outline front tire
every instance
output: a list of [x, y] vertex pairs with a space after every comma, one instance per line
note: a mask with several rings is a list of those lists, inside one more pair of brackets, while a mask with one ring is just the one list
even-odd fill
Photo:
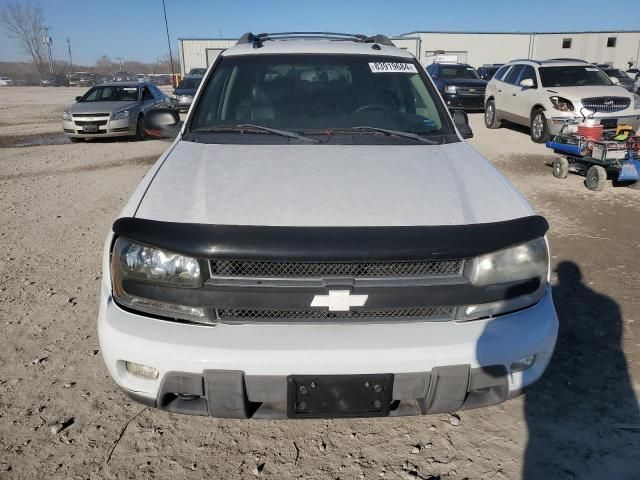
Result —
[[136, 127], [136, 134], [135, 136], [137, 140], [144, 140], [146, 139], [146, 135], [144, 129], [143, 121], [143, 117], [144, 116], [140, 115], [137, 120]]
[[501, 121], [498, 116], [495, 105], [495, 101], [491, 98], [485, 105], [484, 119], [485, 121], [485, 126], [490, 129], [497, 129], [501, 128]]
[[568, 176], [569, 170], [569, 163], [567, 159], [563, 157], [559, 157], [553, 161], [553, 176], [560, 179], [564, 179]]
[[547, 121], [546, 117], [543, 109], [539, 109], [534, 112], [531, 118], [531, 138], [533, 142], [538, 143], [543, 143], [547, 142], [550, 138]]
[[607, 179], [607, 175], [606, 171], [603, 167], [596, 165], [592, 165], [587, 171], [585, 182], [586, 187], [590, 190], [595, 191], [602, 191], [606, 184]]

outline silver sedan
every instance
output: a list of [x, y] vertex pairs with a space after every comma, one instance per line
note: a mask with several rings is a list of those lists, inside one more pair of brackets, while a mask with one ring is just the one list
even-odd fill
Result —
[[144, 138], [143, 118], [146, 112], [154, 108], [171, 106], [171, 100], [155, 86], [149, 83], [127, 82], [113, 82], [94, 86], [82, 96], [76, 97], [76, 102], [67, 108], [62, 115], [62, 125], [65, 135], [75, 142], [90, 138], [99, 138], [123, 136], [135, 136], [141, 139]]

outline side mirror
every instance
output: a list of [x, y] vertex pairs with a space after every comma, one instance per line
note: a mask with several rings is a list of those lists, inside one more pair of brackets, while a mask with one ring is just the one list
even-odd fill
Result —
[[81, 96], [76, 96], [75, 99], [77, 101], [78, 101], [83, 97]]
[[462, 137], [462, 138], [467, 139], [473, 138], [473, 133], [471, 128], [469, 124], [468, 117], [467, 113], [463, 110], [455, 109], [450, 111], [455, 125]]
[[525, 78], [527, 79], [524, 79], [518, 84], [524, 89], [534, 88], [535, 85], [533, 79], [529, 78]]
[[620, 83], [618, 78], [614, 77], [610, 77], [610, 79], [614, 86], [615, 85], [619, 85], [619, 83]]
[[172, 139], [176, 137], [180, 131], [182, 123], [179, 114], [176, 110], [169, 108], [156, 108], [158, 109], [153, 109], [146, 113], [143, 120], [145, 133], [150, 136], [158, 138], [165, 138]]

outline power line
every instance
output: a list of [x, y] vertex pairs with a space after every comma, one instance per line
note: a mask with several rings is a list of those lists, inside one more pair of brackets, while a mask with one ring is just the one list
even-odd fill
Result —
[[170, 37], [169, 33], [167, 17], [166, 12], [165, 0], [162, 0], [163, 9], [164, 13], [164, 17], [166, 30], [167, 39], [169, 51], [170, 63], [173, 81], [175, 82], [175, 75], [173, 63], [172, 53], [171, 48]]

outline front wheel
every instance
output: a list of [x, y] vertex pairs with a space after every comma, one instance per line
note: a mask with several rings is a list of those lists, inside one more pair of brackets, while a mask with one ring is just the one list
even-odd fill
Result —
[[548, 128], [547, 120], [543, 110], [540, 109], [535, 111], [531, 119], [531, 138], [533, 142], [538, 143], [544, 143], [550, 139]]
[[569, 170], [569, 163], [567, 159], [563, 157], [559, 157], [553, 161], [553, 176], [560, 179], [564, 179], [568, 176]]
[[586, 187], [590, 190], [595, 191], [602, 191], [606, 185], [607, 177], [606, 170], [602, 167], [597, 165], [593, 165], [587, 170], [585, 182]]
[[137, 120], [136, 129], [136, 139], [141, 140], [145, 140], [146, 136], [144, 129], [143, 118], [142, 116], [139, 116]]
[[501, 122], [498, 117], [495, 105], [495, 101], [492, 99], [486, 103], [484, 115], [485, 124], [487, 128], [492, 129], [497, 129], [501, 127]]

